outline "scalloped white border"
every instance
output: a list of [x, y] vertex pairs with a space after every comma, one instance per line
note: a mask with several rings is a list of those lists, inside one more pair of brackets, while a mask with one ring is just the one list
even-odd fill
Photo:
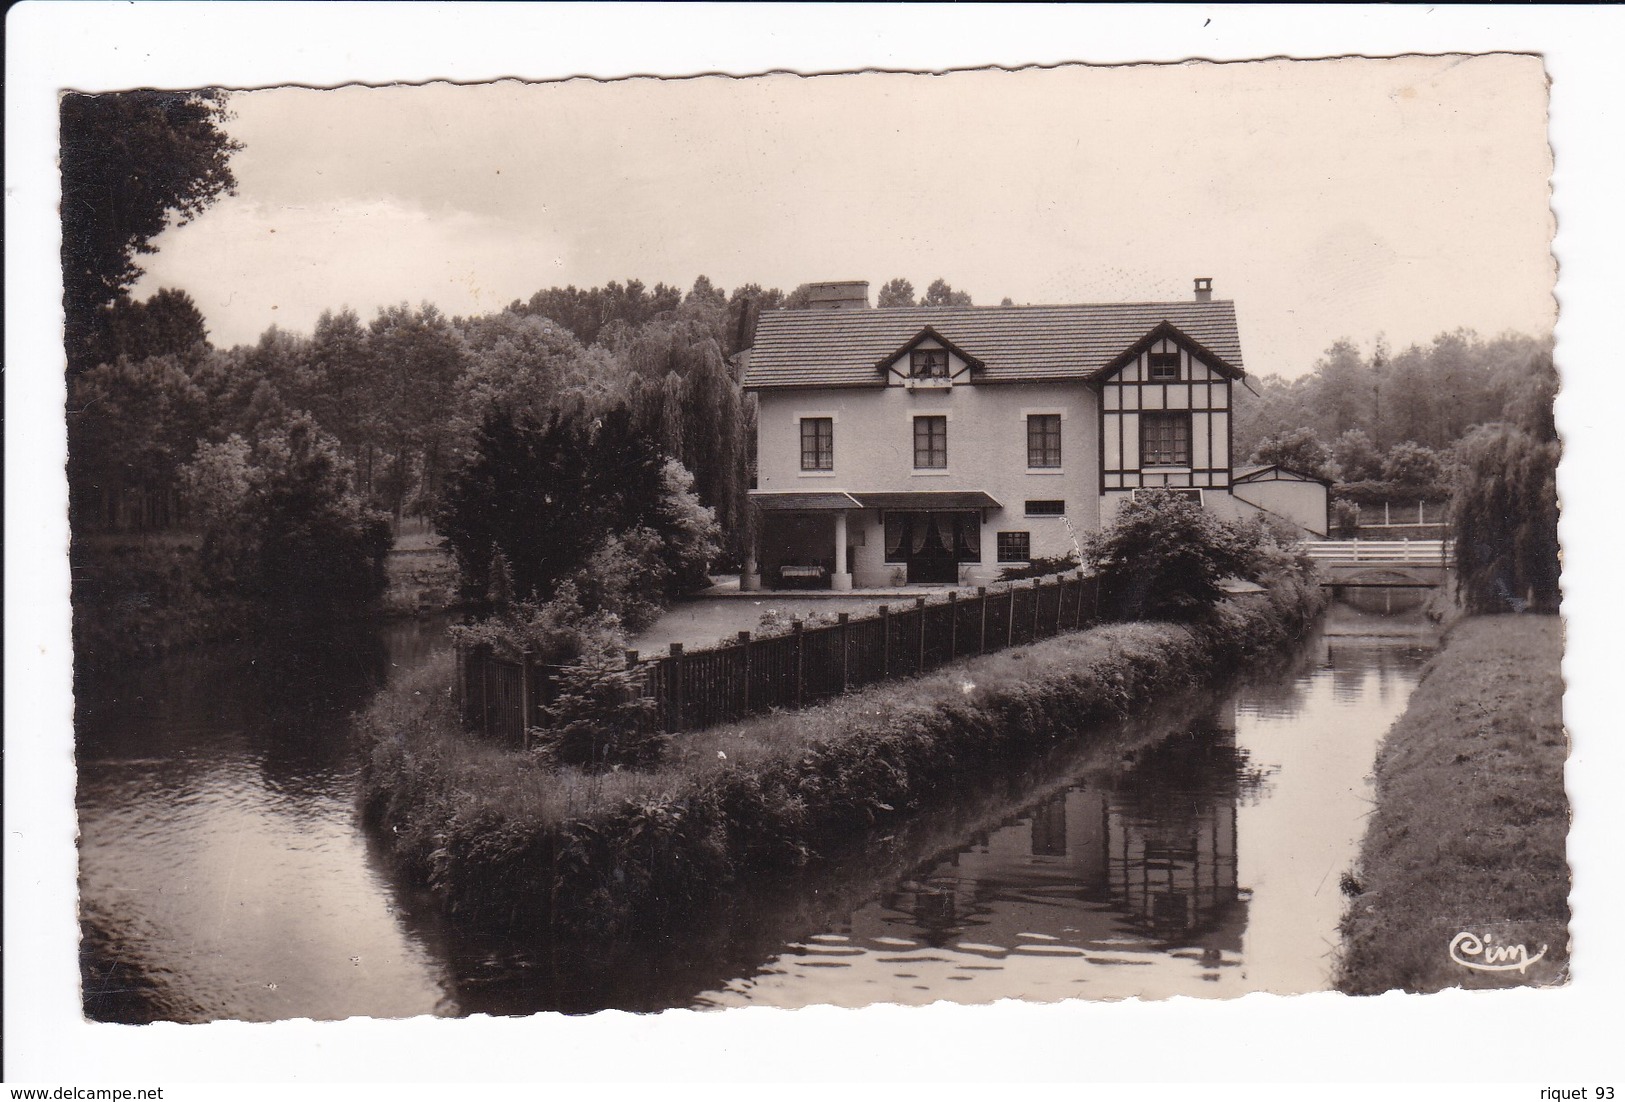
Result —
[[[1618, 492], [1604, 495], [1621, 395], [1610, 324], [1622, 301], [1618, 140], [1625, 90], [1617, 49], [1625, 24], [1619, 8], [1349, 7], [781, 7], [755, 8], [384, 4], [24, 4], [8, 11], [7, 96], [5, 1003], [8, 1081], [39, 1084], [328, 1083], [631, 1079], [663, 1082], [1025, 1080], [1282, 1082], [1445, 1081], [1444, 1097], [1472, 1097], [1464, 1082], [1539, 1083], [1486, 1097], [1538, 1098], [1538, 1086], [1618, 1082], [1611, 1011], [1625, 979], [1611, 936], [1620, 837], [1621, 737], [1608, 688], [1615, 657], [1618, 578], [1605, 578], [1604, 541], [1619, 529]], [[1560, 306], [1558, 359], [1566, 374], [1557, 412], [1568, 441], [1561, 481], [1569, 620], [1569, 723], [1578, 743], [1570, 771], [1574, 821], [1576, 981], [1563, 991], [1346, 1000], [1334, 995], [1208, 1002], [775, 1012], [445, 1021], [109, 1026], [79, 1020], [73, 920], [71, 757], [60, 377], [55, 372], [55, 276], [54, 90], [60, 86], [333, 84], [361, 80], [727, 72], [964, 68], [997, 64], [1501, 50], [1542, 51], [1552, 82]], [[353, 1087], [309, 1092], [314, 1097], [385, 1096]], [[284, 1086], [235, 1096], [287, 1098]], [[436, 1097], [391, 1087], [390, 1097]], [[210, 1097], [179, 1088], [168, 1097]]]

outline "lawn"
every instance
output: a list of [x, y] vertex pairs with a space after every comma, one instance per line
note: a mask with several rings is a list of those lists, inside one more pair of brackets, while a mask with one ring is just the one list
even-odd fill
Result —
[[[1567, 979], [1570, 871], [1565, 856], [1570, 811], [1562, 779], [1569, 746], [1562, 724], [1562, 625], [1556, 616], [1508, 615], [1467, 619], [1456, 625], [1379, 752], [1376, 768], [1376, 805], [1349, 890], [1356, 892], [1343, 922], [1344, 946], [1337, 987], [1349, 993], [1378, 993], [1396, 988], [1412, 991], [1561, 983]], [[1483, 970], [1469, 965], [1518, 963], [1517, 946], [1530, 958], [1545, 954], [1526, 969]]]

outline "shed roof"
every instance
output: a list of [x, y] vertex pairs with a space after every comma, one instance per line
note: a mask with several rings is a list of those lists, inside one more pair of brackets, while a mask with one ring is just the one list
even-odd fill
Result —
[[928, 328], [986, 366], [976, 377], [978, 384], [1062, 380], [1091, 381], [1112, 370], [1113, 361], [1164, 322], [1186, 335], [1205, 352], [1239, 375], [1244, 369], [1233, 301], [1134, 303], [993, 307], [922, 307], [851, 310], [775, 310], [761, 313], [744, 380], [747, 389], [884, 386], [877, 364]]
[[1232, 484], [1271, 480], [1316, 482], [1329, 486], [1334, 485], [1331, 479], [1285, 467], [1278, 464], [1255, 464], [1239, 466], [1234, 469], [1232, 475]]
[[861, 508], [861, 502], [843, 491], [772, 491], [750, 490], [747, 495], [750, 502], [767, 511], [836, 511]]

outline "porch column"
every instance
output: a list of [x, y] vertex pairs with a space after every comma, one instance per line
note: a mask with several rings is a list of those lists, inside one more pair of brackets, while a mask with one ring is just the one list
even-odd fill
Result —
[[763, 521], [759, 512], [750, 517], [750, 533], [745, 545], [740, 582], [740, 590], [747, 592], [761, 590], [761, 578], [758, 559], [757, 546]]
[[847, 558], [848, 523], [846, 510], [839, 510], [834, 513], [834, 532], [835, 570], [831, 577], [831, 589], [837, 591], [850, 591], [854, 585], [851, 573], [846, 570]]

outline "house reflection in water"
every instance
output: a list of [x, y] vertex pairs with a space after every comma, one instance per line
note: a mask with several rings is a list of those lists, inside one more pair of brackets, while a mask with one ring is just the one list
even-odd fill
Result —
[[942, 949], [981, 951], [991, 956], [1039, 953], [1088, 957], [1095, 964], [1128, 964], [1135, 953], [1176, 951], [1211, 968], [1238, 963], [1246, 917], [1246, 893], [1237, 889], [1236, 812], [1248, 768], [1244, 753], [1237, 752], [1233, 710], [1212, 715], [1112, 770], [1088, 774], [989, 833], [973, 837], [970, 846], [928, 868], [852, 916], [850, 933], [857, 938], [904, 939]]

